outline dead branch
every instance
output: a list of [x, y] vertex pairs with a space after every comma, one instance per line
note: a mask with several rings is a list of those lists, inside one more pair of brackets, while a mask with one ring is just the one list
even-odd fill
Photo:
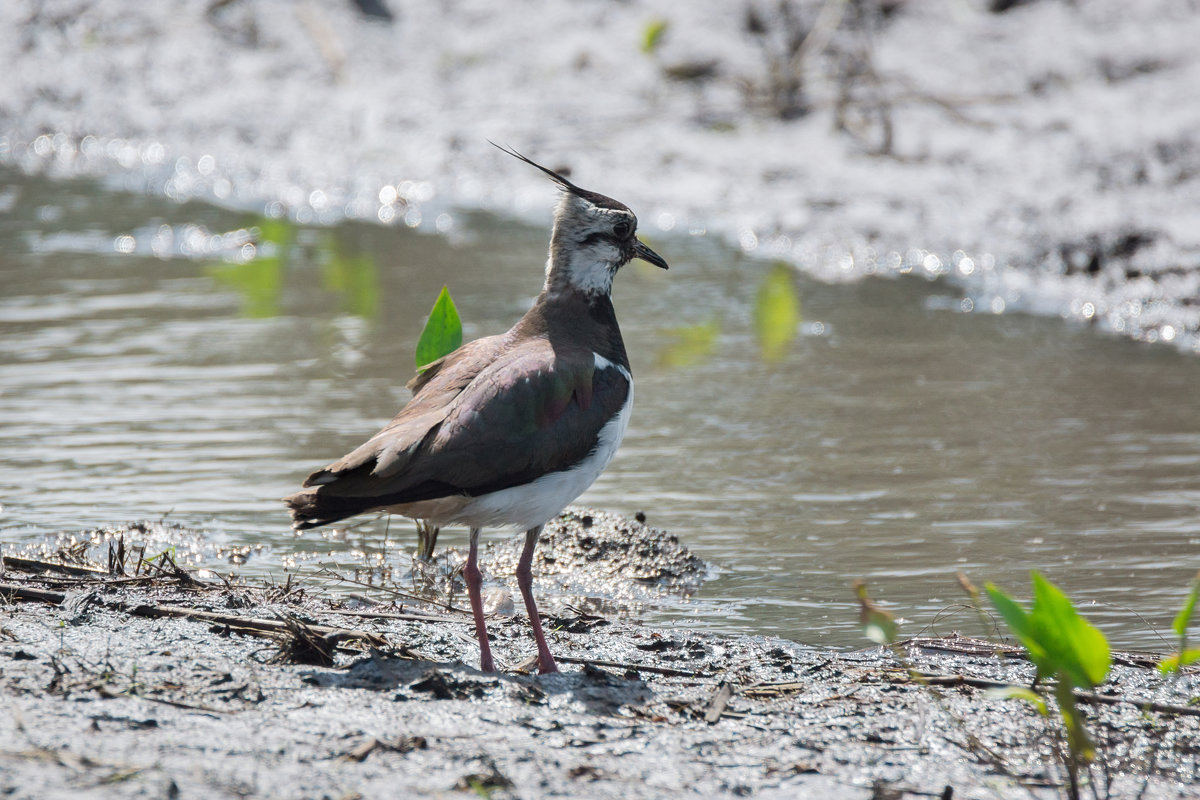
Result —
[[[1176, 705], [1115, 695], [1102, 695], [1077, 689], [1074, 693], [1077, 701], [1090, 704], [1114, 706], [1125, 704], [1132, 705], [1144, 711], [1175, 715], [1200, 717], [1200, 707]], [[911, 674], [915, 681], [938, 686], [966, 686], [985, 689], [1002, 689], [1010, 687], [1012, 684], [994, 680], [975, 678], [963, 675], [953, 675], [912, 672]]]
[[678, 677], [702, 678], [711, 677], [708, 673], [640, 664], [616, 662], [603, 660], [588, 659], [566, 656], [555, 656], [557, 661], [595, 667], [604, 667], [615, 669], [631, 670]]
[[[94, 602], [109, 609], [143, 617], [156, 618], [168, 617], [192, 619], [251, 633], [275, 636], [290, 634], [290, 628], [287, 621], [242, 617], [177, 606], [142, 603], [129, 603], [123, 600], [97, 598]], [[65, 601], [67, 595], [63, 593], [0, 582], [0, 597], [59, 605]], [[307, 628], [319, 636], [337, 641], [346, 640], [363, 641], [375, 646], [386, 646], [387, 642], [382, 637], [366, 631], [352, 630], [319, 625], [311, 625]]]
[[70, 565], [6, 555], [3, 559], [4, 568], [27, 573], [53, 572], [77, 576], [106, 577], [110, 573], [106, 570], [90, 567]]

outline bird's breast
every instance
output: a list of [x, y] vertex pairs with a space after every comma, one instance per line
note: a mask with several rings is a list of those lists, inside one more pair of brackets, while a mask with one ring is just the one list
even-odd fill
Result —
[[518, 530], [528, 530], [552, 519], [590, 487], [612, 460], [625, 434], [631, 415], [634, 393], [632, 377], [628, 369], [595, 354], [595, 371], [616, 370], [628, 385], [624, 404], [603, 425], [596, 436], [595, 445], [579, 460], [565, 468], [547, 473], [527, 483], [468, 498], [460, 496], [454, 506], [437, 509], [444, 515], [437, 521], [441, 524], [457, 523], [476, 528], [508, 527]]

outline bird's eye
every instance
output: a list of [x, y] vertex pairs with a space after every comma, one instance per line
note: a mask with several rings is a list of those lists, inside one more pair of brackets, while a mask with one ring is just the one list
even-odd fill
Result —
[[631, 224], [626, 221], [618, 221], [613, 228], [613, 232], [615, 236], [621, 239], [627, 238], [631, 232]]

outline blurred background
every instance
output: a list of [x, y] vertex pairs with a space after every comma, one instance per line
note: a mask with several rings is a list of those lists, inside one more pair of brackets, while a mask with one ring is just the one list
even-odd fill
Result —
[[[711, 564], [710, 578], [692, 599], [666, 598], [638, 610], [644, 619], [839, 646], [861, 646], [849, 582], [860, 577], [906, 621], [904, 631], [984, 633], [958, 607], [957, 570], [1021, 594], [1034, 567], [1062, 586], [1118, 646], [1156, 648], [1200, 563], [1200, 58], [1200, 12], [1192, 0], [803, 0], [724, 2], [458, 2], [210, 0], [168, 3], [9, 0], [0, 13], [0, 466], [0, 535], [6, 548], [64, 542], [84, 530], [148, 519], [182, 525], [167, 536], [190, 563], [255, 575], [365, 562], [406, 566], [415, 540], [403, 519], [293, 539], [277, 498], [385, 422], [406, 399], [415, 342], [437, 291], [449, 285], [471, 337], [504, 331], [528, 306], [539, 287], [555, 190], [544, 178], [486, 143], [509, 145], [634, 208], [643, 237], [673, 266], [665, 275], [633, 265], [618, 278], [615, 300], [638, 382], [638, 407], [619, 457], [582, 502], [627, 515], [642, 512]], [[459, 547], [465, 532], [446, 531], [441, 542]]]

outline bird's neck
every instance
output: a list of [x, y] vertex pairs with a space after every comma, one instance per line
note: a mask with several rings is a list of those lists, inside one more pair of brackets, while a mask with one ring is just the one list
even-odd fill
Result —
[[546, 266], [543, 293], [558, 294], [580, 293], [585, 295], [606, 297], [610, 296], [615, 272], [611, 253], [602, 248], [586, 244], [576, 245], [565, 242], [561, 236], [554, 236], [552, 240]]
[[610, 295], [606, 292], [596, 293], [584, 292], [569, 284], [554, 284], [549, 280], [533, 306], [510, 332], [518, 337], [535, 336], [547, 338], [556, 350], [582, 347], [628, 369], [628, 359]]

